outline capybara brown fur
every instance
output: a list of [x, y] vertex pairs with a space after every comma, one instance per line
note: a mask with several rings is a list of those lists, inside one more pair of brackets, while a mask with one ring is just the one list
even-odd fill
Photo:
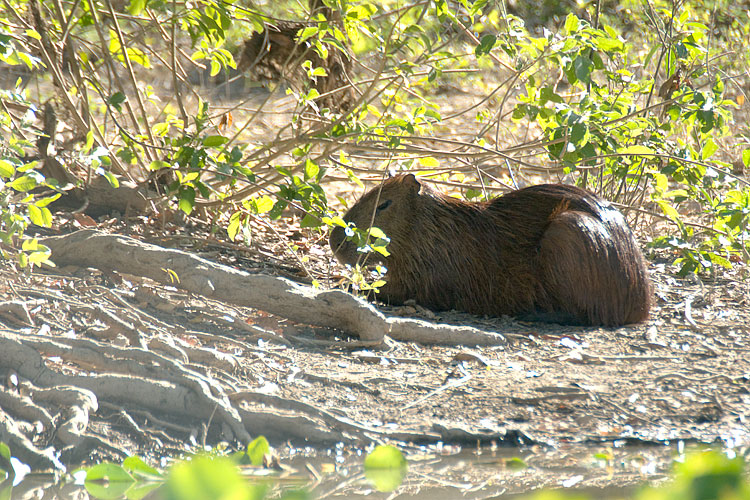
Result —
[[[651, 288], [642, 254], [622, 214], [607, 201], [585, 190], [573, 186], [550, 184], [527, 187], [485, 202], [467, 202], [446, 195], [428, 186], [410, 173], [391, 178], [367, 193], [345, 214], [344, 219], [360, 228], [379, 227], [390, 238], [388, 258], [373, 252], [366, 257], [368, 263], [382, 262], [388, 269], [378, 299], [391, 304], [400, 304], [410, 299], [433, 310], [454, 310], [497, 316], [504, 315], [568, 324], [613, 326], [641, 322], [648, 318], [651, 301]], [[352, 242], [346, 240], [344, 228], [336, 227], [330, 234], [330, 244], [338, 261], [352, 265], [365, 259]]]

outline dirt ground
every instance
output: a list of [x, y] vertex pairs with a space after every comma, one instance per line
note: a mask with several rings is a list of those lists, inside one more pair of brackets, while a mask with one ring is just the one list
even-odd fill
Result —
[[[239, 411], [250, 436], [265, 435], [275, 446], [330, 448], [340, 442], [357, 448], [368, 443], [395, 441], [425, 445], [450, 444], [475, 447], [479, 444], [516, 445], [617, 442], [672, 443], [678, 440], [750, 446], [750, 284], [742, 268], [715, 281], [674, 277], [657, 255], [648, 259], [657, 297], [651, 319], [645, 324], [612, 329], [573, 327], [516, 321], [510, 318], [484, 318], [452, 312], [439, 314], [413, 307], [379, 307], [387, 315], [418, 317], [431, 322], [466, 325], [503, 334], [508, 343], [491, 347], [422, 345], [391, 340], [375, 347], [341, 332], [299, 324], [250, 308], [223, 303], [125, 273], [71, 266], [19, 274], [3, 266], [0, 291], [3, 301], [24, 302], [31, 322], [23, 327], [4, 313], [2, 336], [18, 335], [34, 345], [48, 368], [62, 375], [101, 377], [108, 374], [182, 384], [165, 365], [170, 361], [183, 362], [186, 370], [200, 374]], [[52, 445], [62, 449], [63, 463], [87, 463], [137, 454], [154, 460], [227, 440], [227, 424], [211, 412], [208, 418], [190, 407], [160, 411], [158, 402], [106, 391], [98, 393], [98, 410], [90, 412], [86, 445], [62, 447], [53, 434], [41, 432], [33, 439], [40, 449]], [[296, 262], [283, 258], [272, 240], [257, 239], [249, 250], [226, 243], [197, 228], [167, 236], [169, 231], [152, 232], [147, 224], [126, 228], [113, 219], [99, 225], [160, 246], [181, 248], [211, 260], [243, 269], [305, 280]], [[297, 231], [291, 222], [287, 234], [305, 246], [311, 258], [308, 266], [323, 283], [336, 275], [324, 238]], [[162, 361], [145, 363], [148, 375], [116, 362], [135, 362], [135, 353], [156, 352]], [[72, 354], [77, 349], [102, 350], [103, 360]], [[112, 317], [128, 323], [137, 333], [129, 334]]]

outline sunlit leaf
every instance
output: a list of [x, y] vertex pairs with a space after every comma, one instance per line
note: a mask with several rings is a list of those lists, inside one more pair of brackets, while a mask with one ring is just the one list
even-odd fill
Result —
[[128, 12], [132, 15], [136, 16], [140, 14], [144, 9], [146, 5], [146, 0], [131, 0], [128, 8]]
[[25, 192], [35, 188], [38, 184], [36, 179], [32, 176], [28, 175], [24, 175], [15, 179], [6, 185], [19, 192]]
[[636, 156], [641, 155], [652, 155], [656, 152], [651, 148], [641, 145], [634, 145], [628, 147], [619, 149], [617, 150], [618, 154], [625, 155], [632, 155]]
[[708, 138], [702, 149], [702, 160], [706, 160], [712, 156], [718, 149], [719, 147], [715, 141], [711, 138]]
[[156, 478], [162, 477], [162, 474], [156, 469], [148, 465], [138, 456], [130, 456], [123, 461], [123, 467], [127, 472], [145, 477]]
[[212, 135], [204, 138], [203, 141], [203, 145], [206, 147], [217, 147], [222, 145], [228, 142], [229, 138], [219, 135]]
[[267, 440], [264, 436], [260, 436], [249, 443], [246, 450], [247, 454], [251, 461], [252, 465], [259, 466], [263, 464], [263, 459], [270, 451], [270, 446]]
[[364, 467], [366, 476], [374, 485], [378, 490], [383, 492], [392, 491], [402, 483], [407, 471], [407, 462], [401, 451], [397, 448], [391, 445], [379, 445], [365, 458]]
[[566, 32], [570, 34], [578, 30], [580, 23], [579, 19], [572, 13], [567, 16], [564, 27]]
[[7, 178], [12, 177], [15, 173], [15, 169], [11, 163], [5, 160], [0, 160], [0, 176]]

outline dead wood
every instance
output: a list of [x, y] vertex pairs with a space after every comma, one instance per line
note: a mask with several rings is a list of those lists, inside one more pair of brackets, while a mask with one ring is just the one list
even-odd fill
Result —
[[34, 325], [27, 307], [25, 303], [20, 301], [6, 301], [4, 302], [0, 302], [0, 320], [1, 320], [11, 325], [16, 325], [27, 326]]
[[357, 335], [363, 340], [380, 341], [387, 334], [398, 340], [433, 344], [494, 345], [504, 344], [506, 340], [502, 335], [473, 328], [434, 324], [424, 321], [399, 318], [388, 318], [367, 302], [340, 290], [319, 290], [297, 284], [289, 280], [261, 274], [252, 274], [221, 265], [182, 251], [163, 248], [123, 236], [108, 234], [93, 230], [83, 230], [63, 236], [46, 238], [42, 242], [52, 249], [54, 261], [60, 265], [75, 265], [122, 272], [145, 277], [214, 299], [255, 308], [287, 318], [295, 322], [336, 329]]

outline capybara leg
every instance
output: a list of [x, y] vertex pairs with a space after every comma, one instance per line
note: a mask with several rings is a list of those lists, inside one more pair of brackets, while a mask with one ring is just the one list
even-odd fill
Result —
[[563, 211], [553, 217], [540, 243], [539, 264], [546, 295], [539, 312], [558, 313], [563, 318], [574, 316], [580, 324], [615, 326], [644, 320], [648, 315], [650, 295], [648, 281], [641, 255], [631, 234], [621, 229], [622, 225], [608, 224], [586, 213], [574, 211]]

